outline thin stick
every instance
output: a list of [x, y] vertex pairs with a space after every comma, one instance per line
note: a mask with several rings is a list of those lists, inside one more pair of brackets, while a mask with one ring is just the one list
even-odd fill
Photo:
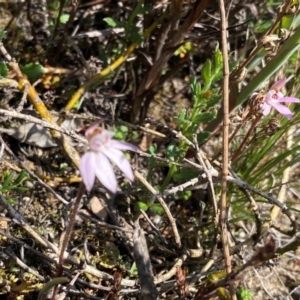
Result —
[[184, 261], [187, 259], [188, 255], [186, 254], [182, 254], [176, 261], [174, 265], [173, 265], [169, 271], [157, 277], [154, 282], [155, 282], [156, 285], [167, 281], [168, 280], [173, 276], [177, 273], [176, 272], [177, 268], [182, 266]]
[[[221, 29], [222, 49], [224, 74], [223, 85], [223, 152], [222, 180], [221, 186], [222, 190], [221, 192], [220, 215], [221, 236], [226, 269], [228, 275], [232, 272], [230, 251], [228, 243], [227, 226], [227, 217], [226, 215], [227, 203], [226, 199], [227, 195], [226, 193], [227, 189], [227, 178], [229, 171], [228, 169], [229, 165], [229, 66], [228, 59], [227, 36], [227, 30], [226, 32], [227, 24], [224, 0], [219, 0], [220, 11], [221, 21]], [[231, 283], [229, 286], [232, 299], [234, 300], [238, 298], [235, 293], [234, 287]]]
[[16, 110], [18, 112], [22, 111], [23, 108], [25, 103], [26, 103], [28, 92], [29, 87], [28, 84], [25, 84], [24, 87], [23, 95]]
[[6, 50], [6, 49], [3, 44], [4, 43], [0, 42], [0, 51], [7, 61], [11, 62], [12, 60], [13, 62], [13, 59], [10, 55]]
[[164, 210], [168, 218], [174, 235], [175, 241], [178, 247], [180, 248], [181, 246], [181, 242], [180, 235], [179, 235], [177, 227], [176, 222], [171, 213], [163, 198], [160, 196], [158, 196], [159, 192], [152, 187], [150, 183], [149, 184], [138, 171], [134, 171], [134, 174], [137, 179], [154, 195], [157, 196], [157, 199], [160, 204]]
[[14, 110], [15, 111], [10, 110], [0, 109], [0, 115], [5, 116], [14, 117], [12, 118], [22, 119], [31, 123], [39, 124], [40, 125], [46, 128], [53, 129], [64, 134], [69, 136], [81, 143], [86, 144], [87, 144], [87, 140], [73, 131], [62, 128], [56, 124], [50, 123], [46, 120], [42, 119], [40, 119], [31, 115], [21, 113]]
[[292, 227], [294, 227], [290, 230], [285, 232], [285, 234], [289, 235], [293, 235], [297, 232], [298, 228], [299, 227], [296, 219], [294, 214], [289, 210], [287, 206], [279, 201], [270, 194], [263, 192], [256, 188], [248, 184], [235, 175], [233, 171], [231, 169], [231, 173], [232, 173], [234, 177], [230, 176], [227, 176], [227, 180], [235, 184], [241, 188], [247, 190], [248, 190], [266, 199], [270, 204], [278, 206], [281, 210], [283, 214], [284, 214], [290, 219]]
[[14, 262], [24, 270], [32, 274], [37, 277], [40, 281], [44, 282], [45, 280], [44, 276], [40, 275], [37, 271], [33, 269], [26, 264], [20, 259], [17, 256], [12, 250], [10, 247], [9, 247], [4, 250], [4, 251]]
[[243, 192], [250, 203], [251, 205], [251, 209], [255, 217], [256, 227], [256, 234], [252, 235], [254, 240], [255, 245], [259, 240], [261, 238], [262, 228], [262, 221], [260, 215], [260, 208], [248, 190], [241, 188], [240, 188], [242, 192]]
[[217, 205], [216, 197], [215, 193], [214, 186], [212, 178], [213, 176], [212, 174], [214, 170], [213, 168], [208, 168], [203, 158], [197, 142], [197, 135], [195, 134], [194, 133], [193, 138], [196, 150], [196, 156], [202, 167], [204, 172], [206, 175], [208, 183], [209, 188], [209, 192], [210, 194], [213, 207], [215, 216], [214, 225], [215, 223], [215, 228], [217, 229], [219, 222], [218, 218], [219, 216]]
[[156, 227], [150, 219], [144, 210], [141, 209], [140, 211], [143, 215], [144, 217], [150, 225], [158, 235], [162, 241], [166, 244], [167, 244], [167, 242], [160, 232], [158, 228], [156, 228]]

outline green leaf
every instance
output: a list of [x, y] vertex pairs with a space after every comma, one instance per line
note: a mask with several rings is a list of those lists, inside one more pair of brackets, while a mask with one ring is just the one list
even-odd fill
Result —
[[125, 28], [126, 38], [130, 41], [137, 44], [141, 44], [144, 40], [143, 34], [141, 33], [139, 28], [132, 24], [126, 24]]
[[[157, 146], [156, 144], [152, 144], [148, 149], [147, 152], [152, 155], [155, 156], [157, 152]], [[148, 165], [150, 168], [154, 166], [155, 166], [156, 162], [156, 159], [152, 157], [151, 157], [147, 159], [148, 163]]]
[[207, 140], [209, 137], [211, 133], [207, 131], [204, 131], [200, 132], [197, 136], [197, 140], [199, 144], [200, 144]]
[[180, 120], [176, 117], [174, 117], [174, 122], [179, 126], [180, 130], [185, 131], [183, 132], [187, 132], [189, 129], [192, 123], [191, 121], [187, 120]]
[[290, 29], [295, 19], [295, 16], [293, 15], [286, 15], [288, 16], [283, 16], [281, 20], [281, 27], [286, 29]]
[[190, 88], [193, 95], [197, 94], [196, 93], [196, 87], [197, 83], [196, 78], [195, 76], [192, 76], [190, 80]]
[[1, 42], [6, 32], [7, 31], [0, 30], [0, 42]]
[[175, 161], [176, 155], [177, 145], [175, 141], [173, 141], [168, 145], [166, 153], [166, 157], [170, 160]]
[[175, 117], [174, 119], [175, 123], [179, 126], [182, 131], [182, 129], [186, 129], [191, 125], [191, 121], [187, 120], [179, 120], [179, 119]]
[[127, 134], [129, 130], [128, 127], [124, 125], [120, 125], [118, 129], [120, 131]]
[[116, 139], [124, 141], [127, 137], [129, 131], [127, 126], [121, 125], [116, 128], [116, 131], [114, 136]]
[[188, 169], [181, 169], [173, 175], [173, 180], [177, 182], [180, 181], [186, 181], [194, 178], [198, 176], [199, 175], [199, 171]]
[[30, 63], [24, 66], [21, 66], [21, 71], [27, 76], [29, 80], [33, 80], [33, 81], [38, 79], [39, 78], [45, 73], [45, 69], [40, 64], [34, 63]]
[[22, 182], [28, 178], [28, 176], [25, 170], [22, 170], [16, 179], [14, 180], [14, 184], [18, 185], [22, 183]]
[[6, 196], [5, 198], [8, 202], [9, 204], [14, 205], [19, 204], [17, 203], [19, 202], [14, 199]]
[[[223, 76], [223, 70], [221, 67], [214, 75], [214, 77], [212, 81], [215, 82], [216, 82], [223, 78], [224, 74]], [[237, 61], [232, 61], [234, 62], [230, 62], [229, 65], [230, 72], [231, 72], [238, 66], [239, 62]]]
[[183, 200], [186, 201], [189, 199], [190, 199], [191, 195], [192, 195], [192, 191], [191, 191], [185, 190], [187, 191], [183, 191], [178, 193], [178, 197]]
[[0, 62], [0, 77], [2, 77], [6, 78], [8, 74], [8, 68], [5, 62]]
[[2, 189], [3, 188], [5, 189], [10, 188], [10, 187], [12, 183], [11, 183], [15, 175], [15, 172], [13, 172], [9, 173], [6, 177], [5, 175], [4, 181], [2, 185]]
[[206, 108], [210, 108], [214, 106], [220, 102], [222, 98], [222, 95], [214, 94], [213, 94], [210, 99], [206, 102]]
[[135, 262], [134, 262], [131, 267], [129, 273], [130, 271], [130, 275], [133, 276], [137, 276], [138, 274], [138, 272], [137, 267]]
[[124, 26], [123, 23], [119, 21], [109, 17], [103, 19], [109, 26], [113, 28], [118, 27], [122, 27]]
[[218, 48], [218, 44], [213, 55], [212, 64], [212, 70], [213, 76], [214, 76], [219, 73], [219, 72], [223, 67], [223, 60], [222, 55], [219, 49]]
[[157, 151], [157, 145], [156, 144], [152, 144], [149, 148], [148, 150], [149, 154], [154, 155], [156, 155]]
[[215, 110], [211, 112], [205, 112], [201, 113], [194, 117], [193, 122], [198, 123], [204, 123], [209, 122], [216, 118], [217, 112], [217, 110]]
[[146, 203], [139, 201], [136, 203], [135, 204], [135, 208], [138, 212], [140, 210], [147, 211], [149, 207], [148, 206]]
[[209, 86], [211, 82], [212, 78], [211, 71], [211, 61], [209, 60], [207, 60], [204, 64], [201, 71], [201, 75], [204, 82], [206, 86]]
[[199, 100], [201, 97], [201, 86], [197, 81], [195, 76], [192, 76], [190, 82], [190, 87], [194, 101], [194, 106], [198, 106], [199, 104]]
[[251, 292], [248, 290], [244, 288], [239, 288], [237, 292], [237, 294], [238, 300], [253, 300], [253, 296]]
[[60, 23], [65, 24], [68, 22], [70, 15], [68, 14], [62, 14], [60, 18]]
[[165, 212], [164, 211], [161, 205], [159, 204], [152, 204], [150, 208], [154, 213], [161, 215]]
[[180, 127], [180, 129], [184, 128], [186, 129], [190, 126], [191, 122], [189, 120], [185, 120], [188, 118], [187, 111], [186, 109], [182, 109], [177, 117], [174, 117], [174, 120], [176, 124]]
[[185, 108], [181, 110], [178, 116], [178, 120], [182, 121], [185, 120], [187, 112]]
[[101, 48], [97, 51], [99, 51], [98, 58], [102, 61], [104, 66], [106, 67], [108, 64], [108, 57], [106, 49], [98, 47]]

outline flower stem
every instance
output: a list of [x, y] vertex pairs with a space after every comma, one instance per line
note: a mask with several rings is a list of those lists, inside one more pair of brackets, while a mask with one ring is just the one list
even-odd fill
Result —
[[163, 183], [160, 188], [161, 193], [162, 192], [164, 191], [171, 180], [176, 170], [176, 166], [172, 165], [171, 165], [169, 169], [168, 173]]
[[[60, 251], [57, 273], [57, 277], [61, 277], [63, 273], [63, 268], [64, 254], [67, 248], [71, 235], [72, 234], [77, 214], [82, 197], [85, 191], [85, 187], [84, 183], [81, 183], [79, 187], [79, 188], [72, 212], [69, 218], [69, 222], [67, 227], [66, 230], [65, 235], [63, 239]], [[52, 299], [53, 300], [55, 300], [55, 297], [57, 290], [58, 285], [56, 285], [53, 292]]]

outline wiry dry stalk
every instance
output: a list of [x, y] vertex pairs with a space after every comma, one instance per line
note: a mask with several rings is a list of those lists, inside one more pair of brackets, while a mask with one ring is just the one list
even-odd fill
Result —
[[[222, 49], [224, 74], [223, 85], [223, 152], [222, 180], [221, 186], [222, 188], [221, 195], [220, 212], [220, 216], [221, 236], [226, 270], [228, 275], [232, 272], [230, 251], [228, 243], [227, 224], [227, 198], [227, 178], [229, 171], [229, 106], [229, 64], [228, 59], [227, 36], [227, 31], [226, 33], [227, 24], [224, 0], [219, 0], [220, 11], [221, 19], [221, 29]], [[238, 299], [235, 292], [234, 285], [230, 283], [229, 286], [232, 300]]]

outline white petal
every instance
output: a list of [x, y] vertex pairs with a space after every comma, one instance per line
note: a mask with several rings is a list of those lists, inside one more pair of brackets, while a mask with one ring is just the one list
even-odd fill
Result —
[[271, 89], [279, 90], [280, 89], [284, 86], [286, 82], [286, 78], [282, 78], [284, 79], [281, 79], [276, 82], [272, 85]]
[[266, 103], [264, 103], [264, 106], [263, 115], [266, 116], [270, 113], [271, 109], [271, 105], [270, 105]]
[[103, 153], [121, 170], [130, 181], [134, 181], [134, 177], [131, 166], [129, 162], [121, 151], [117, 149], [110, 148], [108, 149], [103, 150]]
[[281, 98], [280, 97], [279, 102], [297, 103], [300, 103], [300, 99], [293, 97], [287, 97], [289, 96]]
[[139, 148], [138, 147], [134, 145], [129, 143], [123, 142], [116, 140], [111, 140], [110, 143], [111, 147], [117, 149], [122, 150], [126, 150], [137, 151]]
[[90, 191], [92, 190], [94, 184], [95, 178], [95, 173], [94, 169], [95, 165], [95, 154], [96, 153], [88, 151], [90, 152], [87, 152], [81, 157], [79, 169], [81, 174], [81, 176], [87, 190]]
[[103, 186], [105, 187], [113, 193], [116, 193], [117, 189], [117, 184], [116, 177], [111, 164], [105, 155], [100, 152], [96, 154], [95, 166], [94, 168], [96, 176]]
[[292, 118], [292, 113], [289, 108], [284, 105], [280, 104], [273, 104], [273, 107], [281, 114], [287, 118], [290, 119]]

